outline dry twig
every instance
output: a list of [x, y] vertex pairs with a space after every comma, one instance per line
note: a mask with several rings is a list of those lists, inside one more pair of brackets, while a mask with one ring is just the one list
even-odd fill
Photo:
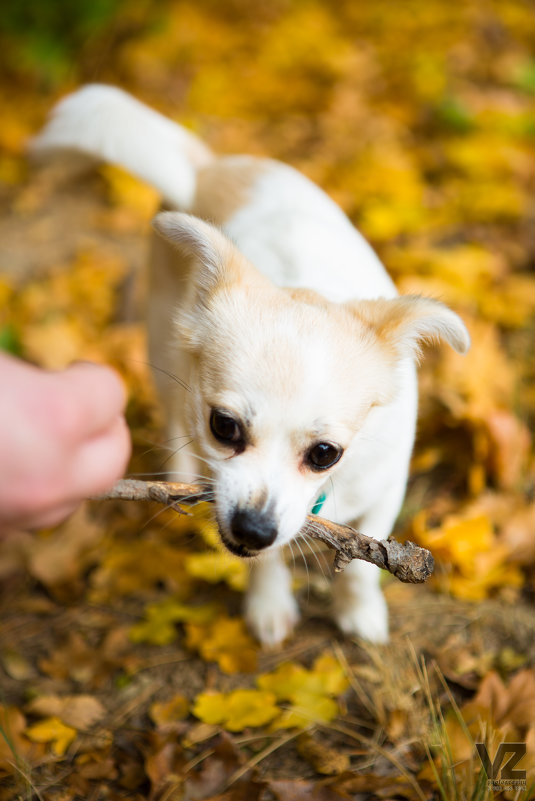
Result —
[[[402, 582], [411, 583], [423, 583], [432, 574], [434, 567], [433, 556], [429, 551], [408, 541], [402, 544], [394, 539], [379, 541], [365, 535], [345, 525], [341, 525], [310, 514], [302, 532], [325, 543], [336, 552], [334, 559], [334, 570], [339, 573], [354, 559], [360, 559], [374, 564], [390, 572]], [[211, 493], [205, 486], [159, 481], [144, 481], [125, 479], [117, 482], [109, 492], [100, 496], [99, 499], [150, 500], [169, 506], [181, 513], [185, 513], [180, 504], [192, 505], [202, 501], [214, 500]]]

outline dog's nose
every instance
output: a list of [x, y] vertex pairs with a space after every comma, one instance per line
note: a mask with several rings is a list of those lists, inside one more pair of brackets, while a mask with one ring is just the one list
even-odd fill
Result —
[[235, 512], [231, 520], [231, 531], [234, 538], [237, 543], [252, 551], [262, 550], [270, 545], [275, 541], [277, 534], [277, 528], [271, 516], [253, 509], [239, 510]]

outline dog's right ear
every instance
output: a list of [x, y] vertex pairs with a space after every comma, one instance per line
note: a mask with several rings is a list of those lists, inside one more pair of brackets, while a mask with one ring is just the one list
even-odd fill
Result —
[[183, 342], [194, 349], [201, 345], [207, 311], [213, 308], [214, 298], [233, 288], [255, 285], [269, 285], [268, 281], [258, 272], [219, 229], [191, 215], [178, 212], [161, 212], [153, 219], [153, 228], [176, 249], [184, 261], [182, 277], [187, 279], [180, 284], [180, 297], [177, 307], [176, 322]]
[[218, 284], [230, 282], [239, 279], [239, 261], [236, 257], [238, 253], [230, 241], [218, 229], [194, 216], [178, 212], [162, 212], [155, 216], [152, 224], [156, 231], [187, 259], [191, 259], [196, 266], [194, 279], [201, 292], [212, 292]]

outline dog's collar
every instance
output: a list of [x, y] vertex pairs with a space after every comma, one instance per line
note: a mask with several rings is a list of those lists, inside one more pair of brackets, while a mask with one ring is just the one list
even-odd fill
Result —
[[316, 500], [311, 510], [311, 514], [318, 515], [320, 512], [325, 502], [327, 497], [326, 493], [322, 491]]

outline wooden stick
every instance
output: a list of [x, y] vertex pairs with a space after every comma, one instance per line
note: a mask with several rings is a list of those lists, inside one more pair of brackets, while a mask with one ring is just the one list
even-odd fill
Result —
[[[429, 551], [408, 541], [403, 544], [393, 539], [379, 541], [365, 535], [346, 525], [341, 525], [314, 515], [309, 515], [302, 531], [308, 535], [323, 542], [336, 551], [334, 559], [334, 570], [339, 573], [354, 559], [360, 559], [374, 564], [388, 571], [404, 583], [421, 583], [427, 580], [434, 570], [434, 559]], [[187, 514], [180, 504], [192, 505], [202, 501], [213, 501], [213, 495], [207, 486], [171, 482], [124, 479], [117, 482], [110, 491], [97, 498], [146, 501], [151, 500], [168, 506], [180, 513]]]

